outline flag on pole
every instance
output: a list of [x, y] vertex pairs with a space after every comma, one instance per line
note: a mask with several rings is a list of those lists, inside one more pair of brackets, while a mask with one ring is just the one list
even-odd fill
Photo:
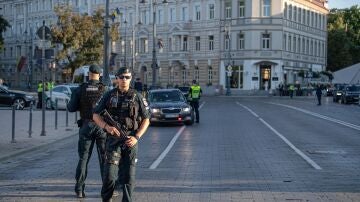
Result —
[[21, 56], [18, 60], [17, 64], [17, 68], [18, 72], [21, 72], [21, 70], [24, 66], [26, 62], [26, 57], [25, 56]]

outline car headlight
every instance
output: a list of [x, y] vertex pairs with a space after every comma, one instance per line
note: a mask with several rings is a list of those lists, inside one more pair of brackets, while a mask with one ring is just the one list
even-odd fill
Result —
[[182, 111], [186, 112], [189, 112], [190, 111], [190, 107], [186, 107], [182, 109], [184, 110]]
[[152, 108], [151, 111], [153, 113], [159, 113], [160, 111], [160, 109], [156, 108]]
[[336, 93], [336, 95], [341, 96], [339, 95], [343, 95], [340, 93]]

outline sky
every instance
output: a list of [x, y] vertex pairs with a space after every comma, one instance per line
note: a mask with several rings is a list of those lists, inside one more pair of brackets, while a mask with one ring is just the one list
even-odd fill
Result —
[[354, 5], [359, 5], [360, 7], [360, 0], [328, 0], [329, 7], [330, 9], [335, 8], [349, 8]]

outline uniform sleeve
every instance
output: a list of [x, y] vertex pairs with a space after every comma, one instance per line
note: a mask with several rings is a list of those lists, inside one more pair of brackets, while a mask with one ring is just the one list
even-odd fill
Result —
[[103, 94], [97, 102], [95, 108], [93, 109], [93, 113], [100, 114], [106, 107], [106, 105], [110, 97], [111, 93], [111, 91], [108, 91], [104, 94]]
[[138, 100], [140, 108], [139, 109], [139, 115], [144, 119], [149, 119], [150, 117], [150, 109], [147, 101], [146, 98], [145, 98], [139, 93], [137, 93]]
[[81, 87], [81, 86], [77, 88], [76, 88], [72, 94], [71, 93], [71, 97], [69, 103], [67, 104], [67, 108], [69, 112], [74, 112], [78, 110], [80, 106]]

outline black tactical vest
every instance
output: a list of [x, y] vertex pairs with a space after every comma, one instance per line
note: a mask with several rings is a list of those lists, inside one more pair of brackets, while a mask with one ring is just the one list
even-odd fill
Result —
[[137, 97], [136, 93], [133, 89], [129, 89], [127, 93], [123, 94], [121, 93], [117, 90], [115, 90], [111, 93], [109, 102], [107, 103], [107, 107], [108, 111], [114, 120], [121, 124], [121, 125], [126, 127], [124, 128], [129, 131], [137, 130], [141, 121], [140, 117], [138, 113], [140, 107], [138, 102], [136, 102], [136, 97]]
[[81, 90], [80, 105], [80, 116], [82, 120], [86, 120], [87, 119], [92, 120], [93, 112], [93, 108], [95, 107], [96, 103], [100, 98], [103, 94], [105, 90], [105, 86], [101, 83], [92, 84], [90, 83], [85, 83], [80, 86]]

